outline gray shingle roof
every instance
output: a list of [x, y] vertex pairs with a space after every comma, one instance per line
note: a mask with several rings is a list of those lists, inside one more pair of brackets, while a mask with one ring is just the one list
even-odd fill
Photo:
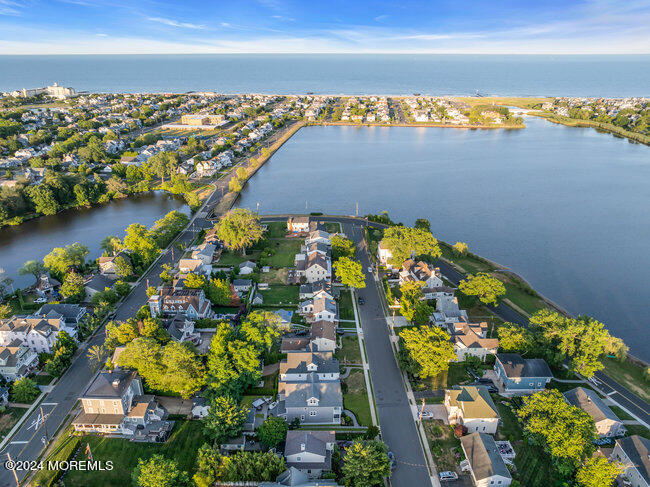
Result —
[[615, 441], [622, 449], [634, 465], [640, 475], [644, 478], [646, 482], [650, 483], [650, 440], [646, 438], [636, 435], [619, 439]]
[[497, 354], [497, 358], [501, 363], [508, 378], [531, 377], [553, 377], [553, 376], [547, 363], [542, 359], [524, 359], [518, 354]]
[[605, 419], [620, 421], [613, 411], [605, 404], [595, 391], [579, 387], [563, 393], [565, 398], [570, 404], [578, 407], [591, 416], [596, 423]]
[[91, 383], [83, 394], [83, 398], [121, 398], [126, 390], [137, 375], [136, 371], [124, 370], [115, 370], [111, 372], [105, 371], [100, 372]]
[[461, 440], [462, 447], [470, 464], [476, 480], [482, 480], [497, 475], [507, 478], [512, 478], [498, 450], [494, 439], [491, 435], [477, 432], [462, 437]]

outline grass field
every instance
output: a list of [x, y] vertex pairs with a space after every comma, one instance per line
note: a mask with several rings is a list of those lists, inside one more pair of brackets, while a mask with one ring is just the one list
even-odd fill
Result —
[[650, 440], [650, 430], [644, 426], [640, 425], [624, 425], [627, 430], [627, 436], [637, 435], [646, 438]]
[[284, 285], [287, 281], [288, 270], [285, 268], [278, 269], [270, 269], [269, 272], [263, 273], [260, 274], [260, 282], [271, 284], [280, 284]]
[[466, 103], [470, 106], [492, 104], [510, 106], [516, 106], [522, 108], [531, 108], [538, 104], [547, 102], [548, 101], [552, 101], [552, 98], [534, 97], [536, 98], [530, 97], [454, 97], [455, 100]]
[[352, 293], [348, 290], [342, 290], [338, 301], [339, 313], [340, 319], [351, 320], [349, 319], [354, 319], [354, 313], [352, 299]]
[[362, 370], [356, 369], [351, 371], [350, 375], [344, 381], [348, 387], [347, 392], [343, 394], [343, 400], [344, 408], [353, 412], [361, 425], [368, 426], [372, 425], [369, 401], [365, 383], [364, 375]]
[[18, 421], [27, 411], [27, 408], [21, 408], [7, 407], [4, 413], [0, 415], [0, 437], [4, 437]]
[[265, 224], [268, 229], [267, 234], [267, 238], [285, 238], [287, 226], [286, 222], [270, 222]]
[[497, 435], [498, 439], [503, 440], [518, 441], [523, 438], [521, 427], [512, 409], [507, 400], [495, 394], [492, 397], [497, 408], [501, 421], [497, 431]]
[[303, 239], [286, 239], [283, 238], [279, 239], [269, 239], [267, 244], [269, 248], [273, 249], [274, 254], [267, 258], [268, 265], [275, 267], [290, 267], [294, 265], [295, 255], [300, 252], [300, 248], [303, 242]]
[[606, 358], [602, 360], [605, 367], [604, 372], [611, 377], [622, 384], [645, 400], [650, 402], [650, 381], [644, 377], [644, 369], [634, 364], [628, 360], [621, 362], [615, 359]]
[[238, 252], [233, 252], [229, 250], [224, 250], [221, 255], [220, 260], [214, 265], [219, 266], [236, 266], [243, 262], [250, 260], [253, 261], [257, 261], [261, 252], [259, 251], [247, 251], [247, 255], [245, 256]]
[[99, 476], [96, 472], [70, 471], [65, 478], [65, 483], [68, 487], [73, 486], [86, 487], [91, 485], [95, 487], [123, 485], [131, 485], [131, 473], [138, 463], [138, 459], [147, 459], [157, 453], [177, 461], [180, 469], [188, 472], [190, 476], [195, 472], [197, 451], [206, 440], [203, 435], [202, 430], [203, 424], [199, 421], [177, 421], [171, 436], [164, 444], [137, 443], [126, 440], [91, 436], [83, 437], [81, 443], [84, 448], [89, 442], [94, 460], [113, 461], [114, 467], [113, 471], [105, 471]]
[[517, 476], [523, 486], [530, 487], [545, 487], [558, 485], [562, 485], [561, 480], [554, 466], [551, 458], [542, 448], [527, 444], [515, 445], [516, 456], [514, 461], [517, 468]]
[[262, 295], [264, 305], [273, 306], [297, 305], [299, 300], [299, 286], [277, 285], [271, 285], [268, 290], [261, 290], [258, 292]]
[[44, 374], [37, 374], [32, 378], [37, 384], [38, 385], [48, 385], [52, 381], [54, 377], [50, 375]]
[[359, 346], [358, 338], [355, 336], [351, 337], [347, 336], [342, 339], [342, 347], [336, 351], [336, 356], [341, 363], [349, 363], [360, 364], [362, 363], [361, 356], [361, 352]]

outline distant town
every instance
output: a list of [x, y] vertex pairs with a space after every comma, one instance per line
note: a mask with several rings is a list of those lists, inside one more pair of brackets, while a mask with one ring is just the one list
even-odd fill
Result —
[[[31, 283], [20, 287], [0, 268], [0, 451], [6, 460], [0, 485], [81, 485], [318, 487], [427, 486], [650, 486], [650, 368], [628, 355], [628, 346], [593, 317], [571, 315], [532, 289], [521, 277], [471, 251], [472, 242], [444, 242], [435, 237], [435, 223], [421, 217], [410, 227], [393, 221], [389, 213], [337, 217], [320, 213], [267, 215], [235, 206], [245, 184], [295, 132], [308, 125], [440, 127], [480, 130], [525, 130], [523, 112], [568, 125], [589, 126], [646, 144], [650, 136], [650, 99], [504, 98], [422, 96], [347, 96], [192, 93], [176, 94], [89, 94], [56, 85], [12, 91], [0, 97], [0, 227], [19, 226], [28, 220], [154, 191], [176, 195], [188, 204], [188, 212], [171, 211], [150, 226], [133, 222], [121, 235], [102, 235], [102, 255], [94, 260], [82, 241], [54, 248], [43, 258], [28, 258], [17, 272]], [[55, 465], [83, 464], [86, 468], [51, 468]]]

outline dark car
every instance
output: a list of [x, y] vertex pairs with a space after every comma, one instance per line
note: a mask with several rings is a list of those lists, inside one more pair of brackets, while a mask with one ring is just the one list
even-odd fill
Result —
[[365, 304], [365, 300], [360, 296], [359, 295], [358, 300], [359, 305], [361, 305]]

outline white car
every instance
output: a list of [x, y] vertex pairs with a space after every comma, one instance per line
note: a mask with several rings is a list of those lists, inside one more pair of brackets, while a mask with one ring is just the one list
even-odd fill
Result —
[[421, 418], [424, 419], [429, 419], [434, 417], [434, 416], [433, 412], [427, 411], [422, 411], [421, 414]]
[[458, 479], [458, 475], [456, 472], [448, 471], [443, 471], [439, 473], [439, 477], [440, 481], [447, 481], [454, 480]]
[[40, 297], [36, 299], [35, 298], [34, 303], [42, 304], [40, 303], [46, 303], [47, 301], [48, 300], [44, 297]]
[[368, 266], [367, 271], [368, 269], [368, 272], [372, 274], [373, 272], [372, 266]]

